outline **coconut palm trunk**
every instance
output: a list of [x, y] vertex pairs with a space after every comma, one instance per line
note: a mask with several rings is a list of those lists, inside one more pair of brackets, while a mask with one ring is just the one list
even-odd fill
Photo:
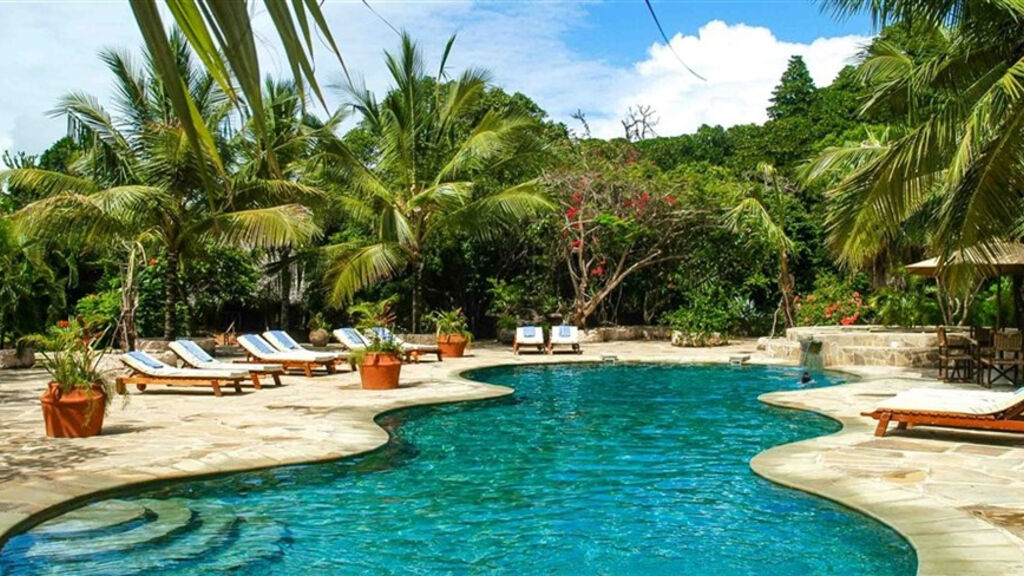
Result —
[[168, 247], [166, 255], [165, 290], [164, 339], [171, 340], [176, 337], [177, 326], [176, 319], [176, 309], [178, 301], [179, 265], [179, 254], [177, 249]]

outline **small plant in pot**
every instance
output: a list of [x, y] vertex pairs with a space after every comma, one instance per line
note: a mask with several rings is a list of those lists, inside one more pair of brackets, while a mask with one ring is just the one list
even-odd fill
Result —
[[25, 337], [24, 341], [36, 347], [42, 356], [41, 364], [51, 377], [51, 381], [41, 397], [43, 414], [47, 435], [53, 437], [85, 437], [101, 433], [104, 416], [114, 392], [110, 383], [105, 380], [98, 366], [107, 352], [98, 345], [103, 339], [102, 334], [98, 337], [88, 332], [83, 321], [79, 319], [73, 322], [62, 321], [45, 333]]
[[330, 340], [330, 334], [328, 330], [330, 325], [324, 318], [322, 313], [316, 313], [310, 319], [308, 323], [309, 332], [308, 335], [309, 342], [315, 347], [325, 347]]
[[363, 332], [369, 334], [369, 343], [364, 349], [355, 351], [352, 359], [359, 367], [362, 389], [397, 389], [400, 377], [402, 346], [396, 342], [382, 338], [372, 329], [378, 327], [391, 327], [394, 319], [391, 310], [394, 297], [377, 302], [361, 302], [350, 307], [349, 312], [356, 320], [356, 326]]
[[437, 343], [442, 357], [462, 357], [468, 344], [472, 341], [473, 335], [468, 329], [467, 320], [460, 307], [449, 311], [436, 311], [427, 317], [435, 324], [437, 332]]

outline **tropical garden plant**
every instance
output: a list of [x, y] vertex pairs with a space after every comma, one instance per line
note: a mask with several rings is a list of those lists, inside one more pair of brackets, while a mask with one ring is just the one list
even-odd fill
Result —
[[[119, 114], [113, 117], [95, 98], [78, 92], [63, 97], [55, 113], [67, 116], [73, 136], [85, 149], [70, 174], [31, 168], [8, 170], [0, 176], [7, 185], [36, 190], [42, 198], [17, 211], [15, 220], [27, 234], [41, 239], [55, 234], [77, 235], [97, 246], [115, 241], [142, 242], [156, 246], [165, 262], [163, 337], [172, 339], [178, 332], [175, 309], [181, 298], [179, 283], [182, 259], [207, 242], [248, 247], [272, 247], [304, 242], [319, 232], [307, 208], [300, 203], [319, 194], [315, 189], [291, 180], [266, 178], [244, 172], [227, 173], [228, 166], [211, 166], [208, 156], [196, 153], [157, 73], [155, 59], [148, 55], [141, 67], [129, 54], [107, 51], [101, 55], [115, 77], [117, 92], [113, 105]], [[223, 135], [229, 128], [230, 106], [210, 74], [197, 68], [181, 34], [171, 34], [171, 45], [175, 49], [177, 69], [191, 96], [196, 116], [212, 131]], [[208, 176], [217, 167], [218, 178]], [[226, 140], [217, 144], [228, 150]]]
[[407, 34], [402, 34], [400, 53], [387, 53], [386, 62], [394, 86], [381, 101], [372, 92], [350, 83], [344, 88], [362, 124], [374, 142], [376, 153], [368, 163], [340, 139], [323, 145], [322, 162], [344, 171], [348, 181], [335, 199], [353, 223], [368, 228], [368, 237], [328, 246], [330, 299], [335, 306], [350, 301], [358, 291], [410, 271], [412, 299], [411, 328], [417, 331], [422, 314], [424, 265], [429, 242], [435, 237], [458, 232], [485, 239], [496, 239], [514, 223], [548, 210], [551, 205], [535, 181], [527, 181], [484, 194], [473, 181], [484, 169], [512, 160], [516, 134], [535, 125], [530, 119], [490, 110], [467, 127], [467, 113], [484, 94], [489, 75], [478, 69], [469, 69], [448, 82], [447, 59], [454, 42], [454, 36], [447, 43], [435, 76], [428, 74], [419, 48]]

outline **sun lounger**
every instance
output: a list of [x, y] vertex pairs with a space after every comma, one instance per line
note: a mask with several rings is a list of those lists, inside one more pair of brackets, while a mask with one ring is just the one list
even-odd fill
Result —
[[176, 368], [162, 362], [147, 353], [139, 351], [132, 351], [120, 356], [121, 361], [133, 371], [130, 376], [116, 378], [117, 390], [123, 391], [128, 384], [135, 384], [139, 391], [144, 391], [149, 384], [157, 384], [176, 386], [211, 386], [216, 396], [221, 396], [221, 384], [232, 385], [236, 392], [241, 392], [240, 381], [250, 378], [247, 370], [215, 370]]
[[1016, 432], [1024, 432], [1024, 420], [1021, 416], [1024, 411], [1024, 388], [1011, 393], [971, 391], [961, 392], [946, 390], [914, 389], [897, 395], [880, 403], [874, 411], [861, 414], [879, 420], [874, 435], [884, 437], [890, 422], [897, 422], [897, 428], [901, 430], [920, 425], [941, 427]]
[[556, 326], [551, 328], [548, 346], [548, 353], [552, 354], [554, 346], [570, 346], [573, 352], [578, 354], [582, 352], [580, 347], [578, 327], [574, 326], [566, 325]]
[[287, 353], [306, 353], [321, 356], [325, 358], [330, 357], [334, 359], [335, 365], [347, 363], [354, 371], [355, 367], [354, 362], [350, 357], [350, 353], [344, 352], [315, 351], [304, 348], [286, 332], [279, 330], [272, 330], [263, 333], [264, 339], [279, 351]]
[[335, 372], [336, 355], [302, 351], [283, 352], [276, 349], [261, 337], [254, 334], [247, 334], [238, 337], [238, 344], [246, 351], [249, 361], [264, 363], [281, 364], [286, 370], [294, 368], [301, 369], [307, 377], [311, 377], [313, 368], [323, 367], [329, 375]]
[[249, 363], [241, 365], [216, 360], [192, 340], [180, 339], [169, 343], [169, 348], [186, 364], [194, 368], [209, 370], [248, 370], [255, 388], [260, 389], [261, 385], [259, 375], [268, 375], [273, 378], [275, 385], [280, 385], [280, 376], [284, 371], [284, 367], [280, 364], [271, 364]]
[[535, 326], [525, 326], [523, 327], [517, 327], [513, 345], [513, 352], [518, 355], [522, 346], [535, 346], [539, 352], [545, 351], [545, 342], [543, 329]]
[[442, 360], [440, 349], [435, 345], [427, 345], [415, 344], [405, 341], [393, 333], [385, 327], [377, 327], [372, 329], [372, 333], [378, 338], [382, 340], [395, 342], [401, 346], [406, 360], [412, 359], [414, 362], [418, 362], [421, 354], [436, 354], [438, 358], [438, 362]]
[[359, 331], [354, 328], [348, 327], [335, 329], [332, 333], [337, 340], [349, 351], [358, 351], [363, 350], [370, 344]]

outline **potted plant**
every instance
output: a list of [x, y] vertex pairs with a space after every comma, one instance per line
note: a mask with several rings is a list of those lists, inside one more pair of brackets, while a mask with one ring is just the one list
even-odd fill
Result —
[[354, 353], [352, 359], [359, 367], [362, 388], [378, 390], [397, 388], [400, 376], [402, 348], [400, 344], [389, 339], [382, 338], [371, 329], [378, 327], [391, 327], [393, 323], [391, 308], [394, 297], [377, 302], [363, 302], [349, 307], [349, 312], [356, 320], [356, 325], [361, 331], [370, 335], [368, 344], [365, 348]]
[[435, 324], [437, 332], [437, 344], [442, 357], [462, 357], [468, 344], [472, 339], [473, 335], [468, 329], [467, 320], [460, 307], [449, 311], [436, 311], [427, 317]]
[[330, 334], [328, 330], [330, 325], [324, 318], [322, 313], [318, 312], [311, 317], [308, 323], [308, 327], [310, 331], [308, 335], [309, 342], [315, 347], [325, 347], [330, 340]]
[[23, 339], [38, 349], [43, 358], [40, 363], [52, 378], [41, 398], [43, 414], [47, 435], [51, 437], [84, 437], [96, 435], [101, 432], [105, 411], [113, 396], [111, 385], [101, 375], [99, 364], [107, 351], [98, 347], [103, 338], [88, 334], [84, 322], [80, 318], [74, 322], [61, 321], [46, 333], [28, 336]]

